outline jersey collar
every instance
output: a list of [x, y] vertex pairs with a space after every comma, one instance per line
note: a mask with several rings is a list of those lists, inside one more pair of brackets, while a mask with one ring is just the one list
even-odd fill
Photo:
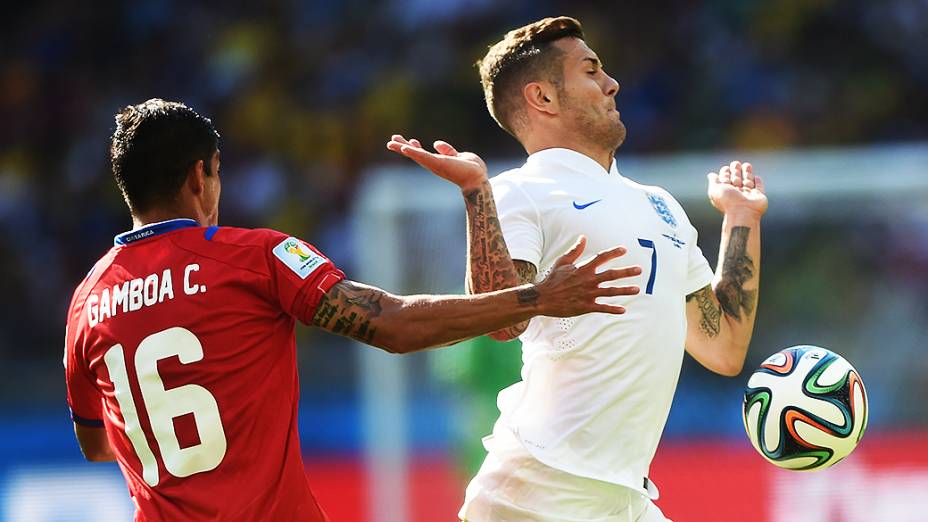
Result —
[[114, 246], [126, 245], [143, 239], [188, 227], [196, 227], [201, 226], [195, 220], [187, 218], [179, 218], [150, 224], [133, 230], [125, 232], [114, 237]]
[[579, 152], [570, 149], [562, 148], [551, 148], [535, 152], [528, 157], [527, 164], [533, 164], [541, 166], [561, 165], [577, 171], [596, 176], [620, 176], [614, 159], [608, 172], [598, 163], [591, 158]]

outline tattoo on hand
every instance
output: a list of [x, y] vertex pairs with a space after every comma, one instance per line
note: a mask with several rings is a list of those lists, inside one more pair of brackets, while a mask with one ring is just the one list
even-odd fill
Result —
[[748, 239], [750, 231], [750, 227], [733, 227], [730, 236], [724, 258], [722, 278], [716, 288], [717, 297], [725, 314], [739, 321], [743, 310], [748, 317], [754, 312], [758, 290], [747, 290], [743, 288], [745, 283], [753, 278], [755, 269], [752, 258], [746, 253]]
[[517, 291], [517, 296], [519, 304], [526, 304], [532, 306], [536, 305], [539, 297], [539, 292], [533, 287], [524, 289]]
[[716, 306], [712, 296], [712, 289], [710, 284], [703, 288], [687, 296], [685, 301], [689, 302], [695, 298], [699, 309], [701, 313], [700, 328], [710, 339], [716, 337], [720, 334], [721, 328], [721, 316], [722, 310], [721, 306]]
[[383, 292], [375, 288], [361, 286], [351, 281], [344, 280], [332, 287], [323, 297], [318, 306], [312, 324], [337, 334], [347, 336], [366, 343], [371, 344], [377, 329], [371, 326], [371, 321], [381, 315], [382, 309], [380, 302], [383, 297]]

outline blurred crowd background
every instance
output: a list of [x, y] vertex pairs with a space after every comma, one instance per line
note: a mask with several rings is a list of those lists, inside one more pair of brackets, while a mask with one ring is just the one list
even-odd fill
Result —
[[[621, 157], [723, 150], [783, 150], [923, 142], [928, 139], [928, 3], [924, 0], [822, 0], [615, 2], [448, 0], [205, 2], [143, 0], [130, 2], [23, 2], [5, 5], [0, 30], [0, 293], [0, 429], [16, 439], [42, 431], [32, 426], [56, 426], [70, 438], [61, 367], [65, 312], [73, 289], [118, 233], [130, 227], [129, 215], [109, 173], [108, 144], [117, 110], [152, 97], [183, 101], [214, 121], [222, 136], [222, 225], [275, 227], [314, 242], [352, 276], [358, 248], [351, 229], [358, 187], [376, 166], [403, 163], [383, 147], [394, 131], [431, 141], [440, 137], [491, 160], [518, 161], [525, 153], [486, 114], [474, 62], [506, 31], [543, 16], [566, 14], [581, 19], [590, 44], [622, 87], [616, 101], [629, 132]], [[813, 341], [843, 352], [860, 368], [874, 400], [871, 429], [901, 431], [928, 429], [928, 396], [928, 297], [928, 203], [901, 215], [849, 209], [843, 219], [784, 219], [788, 204], [771, 201], [771, 226], [765, 230], [764, 286], [750, 367], [783, 346]], [[489, 430], [496, 390], [518, 379], [518, 349], [482, 346], [471, 346], [416, 365], [414, 388], [438, 410], [454, 405], [447, 430], [438, 430], [432, 450], [457, 450], [463, 470], [483, 458], [475, 437]], [[303, 436], [307, 452], [352, 451], [361, 443], [351, 412], [358, 402], [355, 350], [344, 340], [300, 328], [304, 408], [325, 417], [329, 428]], [[687, 360], [667, 436], [738, 436], [738, 416], [719, 422], [713, 407], [739, 407], [741, 381], [714, 377]], [[696, 219], [705, 253], [714, 263], [719, 221], [712, 215]], [[41, 434], [31, 442], [35, 454], [49, 453]], [[874, 185], [894, 172], [873, 172]], [[463, 239], [463, 228], [447, 232]], [[773, 185], [777, 173], [763, 173]]]

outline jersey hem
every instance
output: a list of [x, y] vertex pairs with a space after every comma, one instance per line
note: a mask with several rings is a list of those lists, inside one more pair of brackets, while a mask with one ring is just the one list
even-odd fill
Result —
[[[653, 500], [657, 500], [657, 495], [649, 491], [645, 486], [647, 480], [652, 484], [654, 484], [646, 475], [639, 475], [628, 472], [609, 476], [604, 474], [589, 472], [575, 466], [561, 462], [557, 459], [548, 455], [535, 446], [526, 443], [518, 430], [511, 427], [500, 426], [511, 434], [514, 440], [518, 444], [533, 458], [547, 466], [566, 473], [580, 477], [601, 481], [631, 489]], [[487, 447], [488, 451], [495, 453], [498, 457], [502, 458], [501, 452]]]

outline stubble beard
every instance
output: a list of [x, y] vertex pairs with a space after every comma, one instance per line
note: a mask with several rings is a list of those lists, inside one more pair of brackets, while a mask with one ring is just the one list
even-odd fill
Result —
[[573, 130], [580, 136], [584, 136], [590, 144], [607, 151], [613, 152], [621, 146], [626, 136], [626, 129], [623, 122], [616, 116], [612, 115], [611, 111], [604, 113], [598, 113], [595, 108], [578, 104], [571, 98], [567, 96], [565, 105], [568, 109], [568, 113], [574, 115]]

